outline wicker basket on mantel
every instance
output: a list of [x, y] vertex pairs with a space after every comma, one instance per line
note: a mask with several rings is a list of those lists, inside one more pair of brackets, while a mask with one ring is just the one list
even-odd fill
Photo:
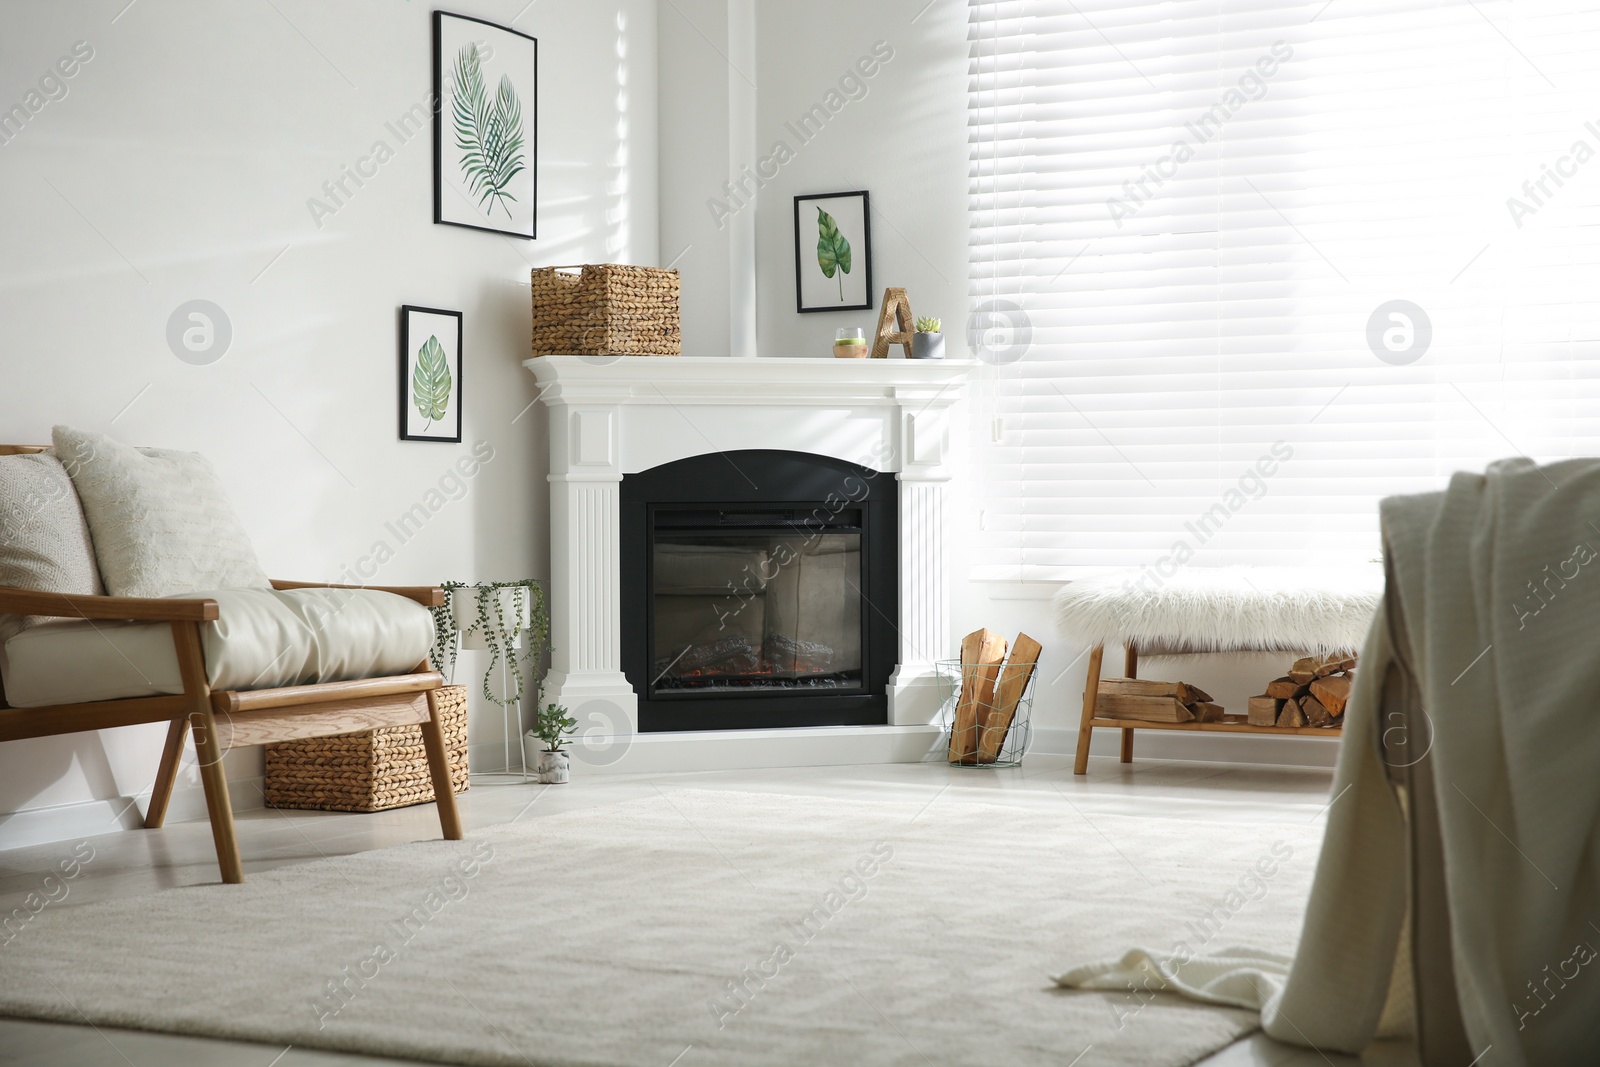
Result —
[[[435, 801], [435, 797], [419, 725], [385, 727], [353, 734], [297, 740], [265, 745], [265, 806], [278, 808], [371, 812]], [[438, 704], [454, 790], [458, 794], [469, 788], [467, 749], [467, 686], [444, 686], [438, 690]]]
[[[605, 264], [576, 267], [535, 268], [531, 274], [532, 312], [532, 356], [557, 354], [592, 355], [679, 356], [681, 351], [680, 282], [678, 271], [630, 265]], [[581, 269], [581, 274], [562, 273]]]

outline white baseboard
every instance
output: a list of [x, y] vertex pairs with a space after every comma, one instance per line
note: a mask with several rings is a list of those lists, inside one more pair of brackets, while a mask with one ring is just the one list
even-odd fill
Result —
[[939, 726], [913, 725], [909, 726], [852, 726], [776, 729], [647, 733], [609, 738], [589, 737], [571, 749], [574, 773], [651, 773], [922, 762], [939, 744], [942, 732]]
[[[920, 762], [938, 757], [943, 733], [939, 726], [861, 726], [784, 729], [650, 733], [610, 738], [590, 737], [572, 747], [573, 769], [586, 773], [651, 773]], [[1295, 736], [1276, 737], [1145, 730], [1136, 735], [1135, 757], [1203, 762], [1332, 768], [1337, 761], [1338, 739]], [[1029, 752], [1038, 755], [1072, 756], [1076, 750], [1077, 729], [1036, 727]], [[469, 757], [473, 774], [493, 774], [504, 770], [504, 751], [499, 741], [472, 745]], [[1121, 737], [1114, 730], [1097, 729], [1090, 750], [1095, 756], [1118, 756]]]
[[[1261, 735], [1142, 730], [1135, 733], [1134, 759], [1147, 758], [1204, 762], [1327, 768], [1333, 768], [1337, 762], [1339, 739], [1292, 735], [1277, 737]], [[1036, 727], [1029, 751], [1034, 754], [1071, 756], [1076, 753], [1077, 729]], [[1096, 729], [1091, 743], [1091, 755], [1116, 757], [1120, 754], [1120, 732], [1113, 729]]]
[[[149, 790], [135, 795], [26, 809], [0, 815], [0, 850], [71, 840], [79, 840], [122, 830], [142, 828], [144, 811], [149, 801]], [[178, 785], [168, 806], [168, 824], [207, 819], [207, 810], [203, 790], [198, 783]], [[229, 781], [231, 807], [236, 812], [262, 808], [262, 778], [257, 776]]]

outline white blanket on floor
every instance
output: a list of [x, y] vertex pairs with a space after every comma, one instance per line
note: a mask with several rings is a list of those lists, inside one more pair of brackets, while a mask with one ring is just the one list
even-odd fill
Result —
[[1165, 989], [1214, 1003], [1261, 1008], [1264, 1031], [1276, 1039], [1330, 1051], [1360, 1052], [1380, 1033], [1402, 1030], [1409, 1016], [1411, 988], [1406, 940], [1406, 831], [1401, 806], [1384, 768], [1384, 732], [1412, 684], [1429, 719], [1450, 913], [1456, 982], [1468, 1042], [1486, 1065], [1588, 1064], [1600, 1048], [1600, 967], [1590, 967], [1600, 943], [1600, 565], [1600, 461], [1580, 460], [1540, 468], [1523, 459], [1493, 464], [1485, 475], [1457, 474], [1445, 493], [1388, 499], [1381, 507], [1390, 575], [1384, 603], [1369, 633], [1346, 721], [1327, 830], [1300, 944], [1292, 962], [1234, 949], [1224, 956], [1176, 960], [1136, 951], [1113, 963], [1076, 967], [1056, 977], [1059, 984], [1089, 989]]

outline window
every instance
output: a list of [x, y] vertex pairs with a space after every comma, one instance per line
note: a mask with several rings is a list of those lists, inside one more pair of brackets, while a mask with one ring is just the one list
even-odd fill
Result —
[[974, 337], [989, 364], [975, 393], [978, 472], [991, 577], [1060, 578], [1086, 566], [1256, 563], [1357, 564], [1379, 555], [1376, 502], [1386, 495], [1442, 489], [1450, 473], [1521, 453], [1545, 461], [1598, 453], [1600, 401], [1600, 14], [1575, 3], [1219, 0], [1147, 3], [1130, 0], [973, 0], [970, 6], [971, 286]]

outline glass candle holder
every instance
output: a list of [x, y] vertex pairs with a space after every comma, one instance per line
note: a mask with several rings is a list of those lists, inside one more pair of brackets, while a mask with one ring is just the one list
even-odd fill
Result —
[[838, 358], [865, 358], [868, 354], [868, 346], [863, 327], [837, 329], [834, 345], [834, 355]]

